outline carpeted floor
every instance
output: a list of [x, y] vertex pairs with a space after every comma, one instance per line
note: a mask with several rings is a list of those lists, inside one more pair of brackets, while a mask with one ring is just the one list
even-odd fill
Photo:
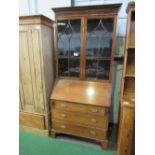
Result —
[[73, 144], [68, 142], [64, 142], [60, 140], [42, 136], [39, 136], [34, 134], [21, 131], [20, 130], [19, 147], [19, 155], [115, 155], [117, 154], [113, 151], [109, 151], [99, 150], [89, 147], [84, 146], [79, 144]]

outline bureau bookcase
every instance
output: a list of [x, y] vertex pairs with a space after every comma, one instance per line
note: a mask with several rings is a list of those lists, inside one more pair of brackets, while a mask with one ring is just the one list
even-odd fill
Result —
[[118, 144], [117, 148], [118, 152], [118, 155], [134, 155], [134, 135], [135, 113], [135, 2], [130, 2], [127, 7], [128, 19], [126, 35], [126, 42], [124, 54], [124, 61], [123, 70], [122, 81], [120, 99], [120, 118], [119, 127]]
[[51, 9], [54, 11], [56, 20], [55, 27], [55, 51], [56, 73], [56, 80], [51, 96], [51, 135], [54, 136], [59, 133], [62, 133], [92, 139], [101, 143], [102, 148], [107, 148], [108, 144], [108, 139], [107, 135], [109, 119], [109, 109], [111, 101], [111, 86], [113, 66], [113, 58], [116, 40], [116, 35], [117, 15], [121, 4], [111, 5], [89, 6], [77, 7], [57, 8]]
[[23, 16], [19, 18], [19, 65], [19, 72], [20, 84], [19, 82], [20, 90], [19, 94], [20, 96], [20, 112], [19, 117], [20, 125], [21, 129], [33, 131], [42, 134], [48, 135], [49, 129], [49, 101], [50, 95], [52, 88], [52, 84], [54, 79], [53, 64], [53, 26], [53, 22], [45, 16], [39, 15], [33, 16]]

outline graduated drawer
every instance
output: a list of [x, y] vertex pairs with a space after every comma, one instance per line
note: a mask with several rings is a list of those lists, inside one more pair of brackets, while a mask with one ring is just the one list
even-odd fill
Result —
[[22, 125], [36, 128], [40, 129], [44, 129], [45, 127], [45, 116], [41, 115], [34, 114], [25, 112], [20, 112], [19, 115], [19, 119], [20, 125]]
[[58, 133], [63, 133], [75, 135], [83, 137], [90, 138], [98, 140], [106, 140], [107, 136], [107, 130], [104, 130], [91, 127], [92, 128], [85, 126], [77, 125], [76, 123], [76, 125], [72, 123], [72, 124], [70, 123], [61, 121], [53, 120], [52, 123], [52, 130], [56, 131]]
[[91, 105], [82, 104], [74, 103], [66, 102], [58, 101], [54, 101], [53, 106], [53, 108], [65, 110], [69, 111], [82, 112], [80, 113], [84, 112], [82, 113], [88, 113], [101, 115], [105, 115], [108, 111], [110, 109], [103, 107], [102, 107]]
[[81, 113], [77, 112], [71, 112], [55, 109], [53, 109], [52, 112], [52, 119], [56, 119], [72, 122], [82, 124], [90, 125], [92, 126], [101, 128], [106, 129], [108, 128], [108, 116], [109, 118], [108, 114], [107, 114], [103, 116], [96, 115], [86, 114]]

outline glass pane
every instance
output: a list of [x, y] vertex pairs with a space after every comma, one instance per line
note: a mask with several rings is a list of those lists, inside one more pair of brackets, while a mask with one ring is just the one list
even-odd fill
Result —
[[[100, 80], [107, 79], [108, 81], [109, 76], [110, 64], [112, 48], [112, 44], [113, 28], [113, 19], [88, 19], [87, 24], [87, 31], [86, 50], [86, 61], [90, 62], [91, 61], [91, 59], [97, 62], [96, 65], [96, 75], [97, 79], [102, 79]], [[89, 78], [89, 76], [86, 72], [87, 78]], [[109, 60], [107, 61], [100, 61], [102, 60]], [[90, 61], [88, 61], [89, 59]], [[87, 66], [86, 67], [87, 69]], [[87, 73], [87, 70], [86, 71]]]
[[89, 79], [96, 78], [97, 68], [97, 61], [95, 60], [87, 60], [86, 63], [86, 78]]
[[66, 56], [70, 55], [68, 56], [79, 57], [80, 55], [80, 31], [81, 21], [79, 20], [61, 20], [63, 21], [59, 21], [57, 22], [58, 30], [58, 54], [61, 56]]
[[72, 27], [73, 31], [73, 32], [70, 42], [70, 53], [72, 57], [79, 57], [80, 55], [80, 29], [81, 25], [80, 20], [71, 20], [70, 23]]
[[101, 80], [108, 80], [109, 79], [110, 65], [110, 61], [104, 61], [100, 60], [98, 66], [97, 78]]
[[111, 55], [112, 42], [113, 28], [113, 19], [88, 19], [87, 26], [87, 56], [90, 57], [90, 56], [97, 57], [110, 57]]
[[[72, 63], [73, 60], [70, 62], [69, 62], [71, 57], [72, 58], [76, 58], [76, 59], [80, 57], [80, 43], [81, 41], [80, 36], [81, 30], [80, 32], [81, 24], [81, 20], [78, 19], [74, 20], [61, 20], [57, 22], [58, 32], [58, 58], [63, 58], [63, 57], [67, 58], [66, 61], [69, 61], [65, 64], [67, 64], [67, 66], [63, 67], [67, 69], [69, 63], [70, 63], [70, 68], [69, 69], [68, 73], [62, 76], [71, 76], [76, 77], [74, 76], [79, 76], [79, 73], [77, 73], [77, 68], [79, 68], [80, 64], [80, 60], [73, 62]], [[75, 70], [76, 67], [76, 72]], [[75, 71], [72, 71], [73, 70]]]
[[69, 50], [69, 46], [68, 35], [66, 35], [65, 31], [67, 23], [66, 19], [65, 21], [61, 22], [61, 21], [57, 23], [58, 27], [58, 55], [63, 56], [68, 56]]
[[68, 59], [59, 59], [58, 64], [58, 71], [60, 76], [68, 76], [69, 73], [68, 68]]
[[79, 77], [80, 75], [80, 66], [79, 59], [77, 59], [73, 58], [75, 59], [70, 59], [69, 62], [69, 76], [74, 77]]

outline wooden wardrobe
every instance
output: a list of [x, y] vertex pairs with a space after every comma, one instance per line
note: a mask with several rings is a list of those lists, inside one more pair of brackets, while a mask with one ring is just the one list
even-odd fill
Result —
[[130, 2], [127, 7], [128, 19], [126, 37], [126, 42], [124, 54], [124, 62], [123, 69], [122, 82], [120, 98], [120, 119], [119, 126], [118, 145], [117, 147], [118, 155], [134, 155], [134, 144], [135, 138], [134, 140], [135, 130], [135, 82], [135, 2]]
[[53, 21], [42, 15], [36, 15], [32, 16], [25, 16], [19, 17], [19, 58], [20, 68], [19, 72], [20, 84], [19, 82], [20, 90], [19, 94], [20, 96], [20, 113], [19, 111], [20, 128], [27, 130], [33, 131], [41, 134], [48, 135], [49, 127], [49, 101], [50, 93], [52, 89], [54, 77], [53, 62]]
[[107, 137], [109, 120], [109, 109], [111, 102], [111, 95], [112, 75], [114, 60], [114, 54], [116, 38], [117, 15], [120, 8], [121, 4], [93, 6], [58, 8], [53, 9], [56, 18], [55, 37], [56, 73], [57, 79], [55, 83], [54, 88], [51, 94], [51, 135], [54, 136], [60, 133], [77, 136], [94, 140], [100, 143], [103, 148], [107, 148], [108, 144], [108, 135]]

